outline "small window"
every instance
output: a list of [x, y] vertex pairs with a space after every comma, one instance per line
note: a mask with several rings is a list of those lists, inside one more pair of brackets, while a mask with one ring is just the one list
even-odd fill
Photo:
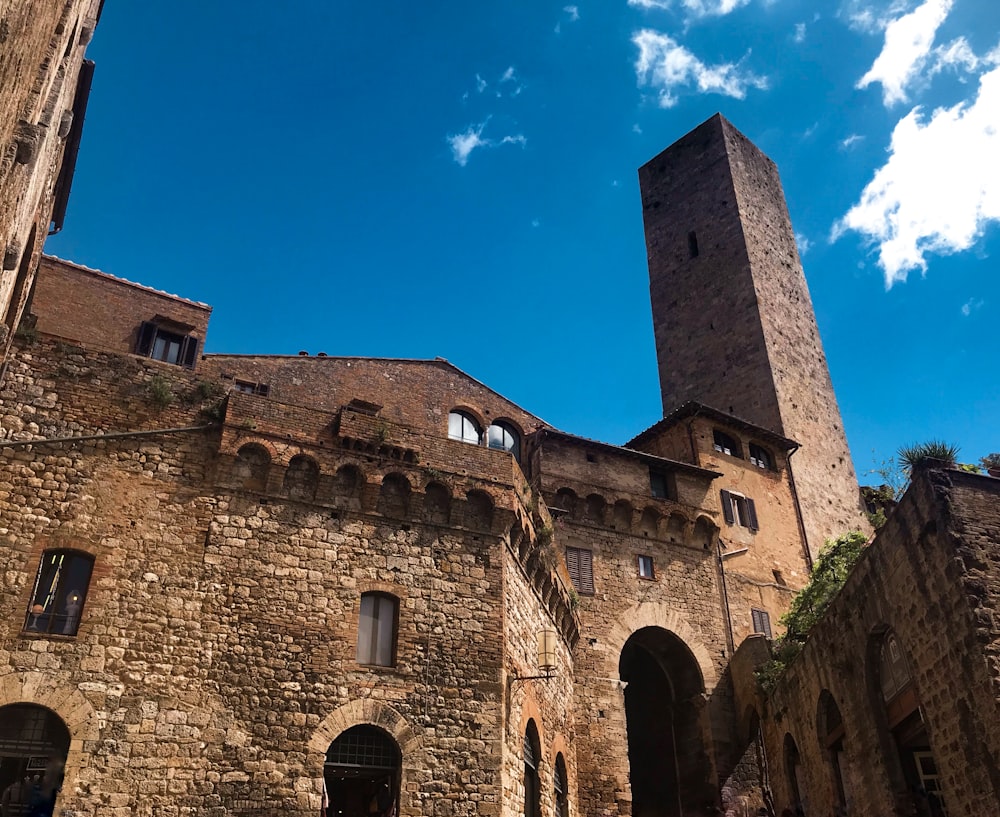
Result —
[[753, 443], [749, 443], [749, 458], [751, 463], [759, 468], [766, 470], [774, 470], [772, 457], [766, 449]]
[[25, 633], [42, 633], [69, 636], [76, 635], [86, 597], [93, 566], [93, 558], [87, 554], [65, 550], [52, 550], [43, 552], [23, 629]]
[[541, 797], [540, 779], [538, 766], [541, 753], [537, 731], [533, 720], [529, 720], [524, 737], [523, 749], [524, 759], [524, 817], [540, 817], [541, 811], [540, 803]]
[[713, 432], [713, 449], [728, 455], [740, 458], [742, 457], [742, 451], [739, 442], [726, 433], [716, 429]]
[[593, 553], [589, 550], [573, 547], [566, 547], [566, 554], [567, 569], [574, 587], [580, 594], [593, 595], [595, 591], [593, 576]]
[[390, 667], [395, 663], [398, 599], [390, 594], [372, 592], [362, 594], [361, 599], [358, 630], [357, 659], [359, 664]]
[[688, 234], [688, 245], [690, 258], [696, 258], [699, 254], [699, 250], [697, 236], [695, 231], [690, 231]]
[[754, 500], [737, 493], [721, 490], [721, 501], [724, 518], [728, 524], [742, 526], [754, 531], [759, 530]]
[[648, 555], [638, 555], [638, 574], [640, 578], [651, 580], [655, 580], [653, 557]]
[[772, 633], [769, 612], [752, 607], [751, 612], [752, 616], [753, 632], [763, 634], [768, 640], [772, 639]]
[[487, 432], [487, 437], [488, 447], [492, 449], [506, 451], [512, 454], [516, 461], [520, 462], [520, 449], [519, 436], [511, 427], [504, 423], [496, 423], [488, 427]]
[[269, 386], [265, 384], [239, 380], [234, 380], [234, 391], [241, 393], [257, 395], [266, 397], [269, 393]]
[[155, 322], [144, 322], [140, 325], [136, 353], [141, 356], [168, 363], [193, 368], [197, 354], [199, 341], [195, 337], [168, 330]]
[[556, 817], [569, 817], [568, 790], [567, 776], [566, 772], [565, 763], [562, 753], [558, 753], [556, 759], [553, 782], [556, 808]]
[[650, 469], [650, 490], [653, 497], [665, 499], [676, 500], [676, 488], [673, 475], [656, 470]]
[[463, 412], [455, 411], [449, 412], [449, 439], [465, 442], [477, 445], [481, 444], [482, 438], [482, 433], [477, 423], [468, 415]]

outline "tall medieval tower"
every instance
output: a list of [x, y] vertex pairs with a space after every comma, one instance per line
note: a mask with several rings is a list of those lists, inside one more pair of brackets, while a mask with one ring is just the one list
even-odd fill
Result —
[[825, 539], [866, 525], [860, 509], [858, 487], [776, 165], [718, 113], [639, 169], [647, 248], [652, 310], [664, 413], [690, 400], [701, 402], [798, 441], [801, 447], [790, 460], [811, 554], [815, 556]]

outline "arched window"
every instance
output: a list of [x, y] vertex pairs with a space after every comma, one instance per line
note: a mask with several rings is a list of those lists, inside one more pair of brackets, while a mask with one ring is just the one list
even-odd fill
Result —
[[556, 758], [554, 778], [554, 789], [556, 809], [555, 808], [556, 817], [569, 817], [568, 792], [568, 784], [565, 763], [562, 753], [558, 753]]
[[541, 796], [538, 766], [540, 757], [540, 748], [537, 730], [533, 720], [529, 720], [524, 737], [524, 817], [540, 817], [540, 804]]
[[256, 443], [249, 443], [239, 449], [233, 465], [233, 475], [234, 487], [249, 491], [262, 492], [266, 490], [271, 456], [265, 447]]
[[390, 735], [375, 726], [363, 724], [348, 729], [339, 735], [328, 748], [324, 765], [324, 779], [329, 805], [325, 813], [330, 815], [361, 814], [385, 815], [398, 813], [402, 756], [399, 747]]
[[520, 462], [520, 438], [517, 432], [506, 423], [494, 423], [487, 428], [487, 439], [488, 447], [492, 449], [506, 451], [512, 454], [516, 461]]
[[739, 442], [734, 438], [721, 430], [715, 429], [713, 432], [713, 448], [717, 451], [729, 455], [740, 458], [742, 457], [742, 451]]
[[68, 550], [48, 550], [43, 553], [37, 574], [23, 629], [27, 633], [43, 633], [72, 636], [77, 632], [92, 572], [94, 560], [89, 554]]
[[479, 426], [473, 418], [464, 412], [458, 411], [453, 411], [449, 413], [449, 439], [465, 442], [477, 445], [481, 444], [482, 438], [482, 433]]
[[773, 459], [768, 451], [764, 448], [754, 443], [749, 443], [749, 457], [751, 464], [755, 465], [760, 468], [766, 470], [774, 470]]
[[398, 615], [398, 599], [390, 594], [375, 592], [368, 592], [361, 595], [358, 629], [357, 660], [359, 664], [388, 667], [395, 665], [395, 655]]
[[307, 501], [313, 500], [316, 494], [319, 477], [319, 468], [315, 460], [305, 455], [297, 455], [292, 457], [286, 470], [283, 482], [283, 490], [290, 498]]

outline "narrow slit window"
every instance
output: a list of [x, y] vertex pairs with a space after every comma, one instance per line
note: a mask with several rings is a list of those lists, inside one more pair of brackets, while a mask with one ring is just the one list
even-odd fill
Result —
[[695, 231], [690, 231], [688, 234], [688, 246], [690, 258], [698, 257], [699, 251], [697, 236]]

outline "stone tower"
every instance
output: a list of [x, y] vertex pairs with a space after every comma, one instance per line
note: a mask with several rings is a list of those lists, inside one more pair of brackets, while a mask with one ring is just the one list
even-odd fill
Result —
[[718, 113], [639, 169], [650, 280], [651, 301], [664, 413], [690, 400], [701, 402], [796, 440], [802, 446], [790, 460], [811, 554], [815, 556], [825, 539], [866, 525], [859, 503], [858, 487], [776, 165]]

